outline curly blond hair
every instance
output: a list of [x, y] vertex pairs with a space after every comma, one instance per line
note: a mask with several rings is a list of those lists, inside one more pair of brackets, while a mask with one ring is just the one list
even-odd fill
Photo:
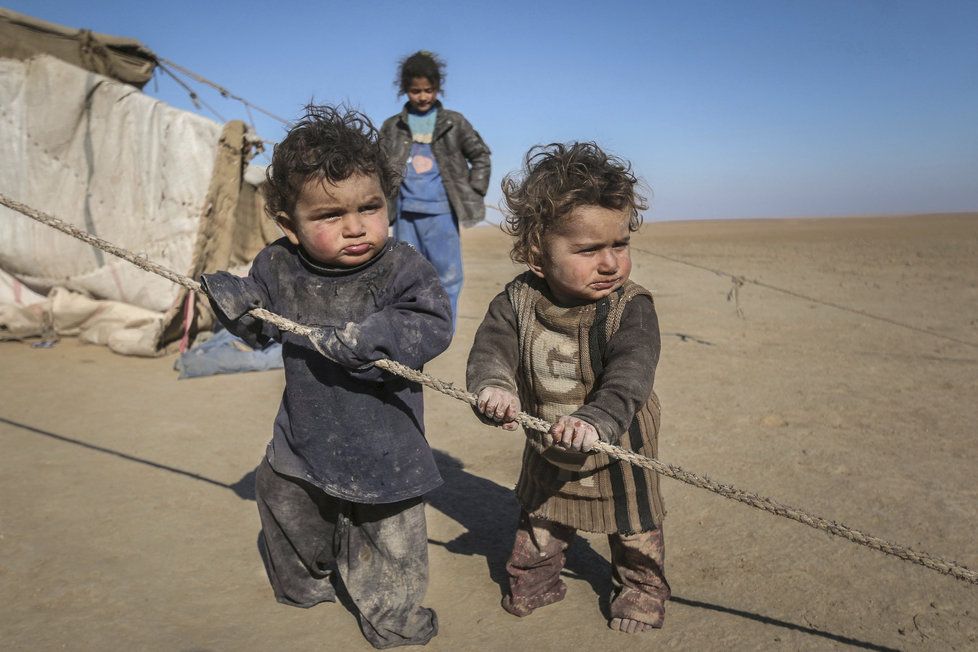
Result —
[[627, 161], [606, 153], [595, 142], [576, 142], [567, 144], [555, 143], [534, 146], [527, 152], [521, 169], [504, 177], [501, 185], [508, 213], [503, 229], [515, 239], [510, 255], [515, 263], [533, 262], [533, 250], [541, 251], [544, 235], [558, 227], [572, 210], [580, 206], [593, 205], [615, 210], [626, 210], [629, 214], [629, 231], [636, 231], [642, 223], [640, 212], [648, 208], [647, 199], [638, 192], [638, 180]]

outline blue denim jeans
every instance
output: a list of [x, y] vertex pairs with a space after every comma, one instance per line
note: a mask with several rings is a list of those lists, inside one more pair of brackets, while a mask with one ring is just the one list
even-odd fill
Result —
[[393, 233], [395, 238], [412, 246], [433, 265], [445, 290], [451, 301], [453, 325], [457, 319], [457, 304], [463, 281], [463, 272], [459, 231], [452, 213], [436, 214], [432, 215], [402, 211], [393, 225]]

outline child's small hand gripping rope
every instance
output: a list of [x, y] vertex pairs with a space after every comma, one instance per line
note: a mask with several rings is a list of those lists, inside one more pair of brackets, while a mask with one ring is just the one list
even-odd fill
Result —
[[[978, 573], [962, 565], [875, 537], [840, 523], [822, 518], [758, 495], [686, 471], [681, 468], [625, 450], [600, 440], [593, 449], [605, 453], [611, 457], [642, 467], [770, 513], [787, 518], [878, 551], [912, 562], [963, 581], [978, 585]], [[0, 193], [0, 203], [33, 219], [122, 258], [143, 269], [157, 274], [193, 291], [202, 291], [200, 284], [193, 280], [79, 229], [72, 225], [12, 200]], [[477, 402], [477, 396], [457, 388], [452, 384], [417, 371], [391, 360], [383, 359], [373, 363], [389, 372], [422, 384], [434, 390], [475, 406]], [[249, 314], [272, 324], [280, 329], [308, 337], [318, 332], [316, 328], [299, 324], [263, 309], [252, 309]], [[526, 428], [548, 432], [552, 424], [521, 411], [516, 420]]]

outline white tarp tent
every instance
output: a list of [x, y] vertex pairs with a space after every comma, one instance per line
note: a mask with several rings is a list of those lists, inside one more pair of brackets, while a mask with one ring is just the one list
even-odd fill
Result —
[[[214, 167], [214, 151], [221, 134], [221, 126], [198, 115], [176, 110], [126, 85], [75, 67], [47, 55], [26, 61], [0, 60], [0, 150], [8, 153], [0, 161], [0, 186], [5, 194], [48, 214], [59, 216], [94, 234], [176, 270], [190, 268], [198, 221]], [[116, 300], [163, 312], [171, 306], [179, 289], [171, 283], [41, 224], [26, 223], [23, 217], [11, 213], [0, 220], [0, 267], [35, 289], [45, 291], [59, 285], [97, 297]]]
[[[0, 59], [0, 191], [6, 195], [189, 276], [246, 262], [276, 234], [273, 224], [262, 216], [260, 196], [241, 178], [250, 153], [249, 135], [238, 120], [222, 126], [202, 117], [175, 109], [140, 92], [134, 87], [66, 63], [44, 54], [26, 60]], [[61, 287], [94, 300], [109, 300], [136, 308], [132, 320], [122, 319], [115, 334], [103, 324], [92, 339], [123, 353], [154, 356], [167, 344], [180, 337], [185, 317], [189, 331], [208, 327], [210, 317], [201, 301], [183, 303], [186, 290], [0, 205], [0, 330], [0, 332], [0, 336], [24, 336], [10, 322], [25, 319], [25, 292], [13, 293], [17, 283], [43, 295]], [[159, 317], [147, 324], [147, 310]], [[48, 315], [47, 322], [57, 324], [60, 320]]]

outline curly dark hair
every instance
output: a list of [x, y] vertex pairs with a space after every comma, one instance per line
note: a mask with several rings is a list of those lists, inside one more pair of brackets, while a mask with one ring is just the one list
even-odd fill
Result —
[[291, 216], [304, 184], [312, 177], [335, 183], [357, 174], [377, 175], [385, 197], [390, 197], [397, 186], [398, 180], [379, 144], [379, 134], [369, 118], [361, 112], [347, 107], [309, 104], [304, 108], [304, 116], [290, 128], [285, 138], [274, 147], [272, 163], [266, 172], [266, 182], [262, 187], [268, 215], [276, 219], [283, 214]]
[[629, 215], [629, 231], [636, 231], [642, 223], [640, 212], [649, 208], [646, 199], [636, 188], [639, 182], [627, 161], [606, 153], [594, 142], [576, 142], [567, 144], [555, 143], [534, 146], [527, 152], [521, 170], [504, 176], [501, 185], [508, 210], [504, 230], [515, 239], [510, 255], [514, 262], [521, 263], [533, 262], [533, 249], [541, 250], [543, 237], [559, 225], [572, 210], [580, 206], [593, 205], [615, 210], [626, 210]]
[[413, 79], [419, 77], [428, 79], [437, 91], [441, 91], [445, 77], [446, 64], [435, 52], [420, 50], [412, 54], [406, 56], [398, 62], [398, 71], [394, 83], [398, 91], [398, 96], [406, 94]]

